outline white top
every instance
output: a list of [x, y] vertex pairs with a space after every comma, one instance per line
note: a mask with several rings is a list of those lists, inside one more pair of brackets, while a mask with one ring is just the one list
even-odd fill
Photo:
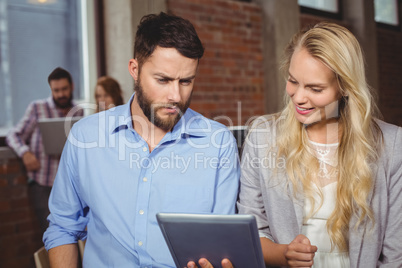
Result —
[[337, 176], [338, 154], [338, 149], [339, 143], [327, 144], [323, 144], [314, 142], [309, 140], [310, 144], [310, 147], [313, 151], [314, 156], [318, 159], [319, 163], [319, 171], [317, 175], [319, 179], [329, 179], [327, 180], [335, 179]]
[[[317, 246], [318, 250], [315, 254], [313, 267], [319, 268], [322, 267], [329, 268], [334, 267], [339, 268], [350, 267], [348, 252], [341, 252], [335, 247], [331, 252], [331, 244], [329, 235], [326, 226], [327, 219], [329, 218], [335, 207], [336, 197], [337, 182], [333, 182], [321, 188], [324, 200], [322, 206], [302, 226], [302, 233], [310, 240], [311, 244]], [[312, 204], [309, 199], [305, 199], [304, 212], [305, 216], [309, 215]], [[315, 201], [315, 210], [321, 202], [317, 187], [317, 191], [314, 197]]]

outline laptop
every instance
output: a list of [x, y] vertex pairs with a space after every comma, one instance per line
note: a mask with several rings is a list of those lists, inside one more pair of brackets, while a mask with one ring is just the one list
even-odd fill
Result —
[[70, 130], [73, 124], [83, 117], [62, 117], [60, 118], [42, 118], [38, 120], [38, 124], [41, 134], [45, 153], [49, 155], [61, 155], [63, 148], [68, 136]]
[[177, 267], [180, 268], [187, 267], [188, 261], [193, 261], [198, 264], [198, 260], [202, 257], [207, 258], [214, 267], [221, 267], [221, 259], [228, 258], [236, 268], [265, 268], [258, 230], [256, 223], [255, 217], [251, 215], [226, 215], [194, 214], [156, 213], [158, 223], [171, 254]]

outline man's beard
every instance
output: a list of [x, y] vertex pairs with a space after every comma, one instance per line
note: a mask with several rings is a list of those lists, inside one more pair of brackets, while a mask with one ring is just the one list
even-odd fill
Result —
[[72, 99], [73, 97], [71, 93], [70, 97], [64, 97], [56, 99], [53, 96], [53, 100], [56, 106], [61, 109], [64, 109], [72, 107]]
[[[160, 103], [153, 103], [146, 95], [141, 85], [140, 79], [139, 78], [135, 86], [135, 90], [137, 98], [137, 101], [144, 114], [150, 122], [159, 128], [165, 131], [170, 131], [177, 123], [184, 114], [188, 108], [190, 104], [191, 100], [191, 94], [187, 102], [182, 102]], [[166, 119], [161, 118], [157, 113], [159, 109], [170, 107], [172, 107], [175, 106], [179, 109], [178, 114], [172, 115], [168, 115], [168, 118]]]

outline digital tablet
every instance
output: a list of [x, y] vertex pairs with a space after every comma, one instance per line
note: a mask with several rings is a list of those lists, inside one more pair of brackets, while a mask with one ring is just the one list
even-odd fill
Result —
[[221, 259], [228, 258], [236, 268], [265, 268], [255, 217], [250, 215], [221, 215], [187, 214], [158, 213], [156, 217], [171, 254], [177, 267], [180, 268], [186, 267], [189, 261], [195, 261], [198, 265], [198, 260], [202, 257], [207, 258], [215, 268], [221, 267]]
[[70, 130], [73, 124], [83, 117], [62, 117], [60, 118], [42, 118], [38, 120], [38, 124], [41, 134], [42, 138], [42, 142], [44, 146], [44, 150], [47, 155], [61, 155], [65, 143]]

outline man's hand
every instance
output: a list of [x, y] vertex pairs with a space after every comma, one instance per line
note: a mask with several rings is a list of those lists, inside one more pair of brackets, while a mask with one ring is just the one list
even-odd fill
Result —
[[299, 234], [287, 247], [285, 253], [285, 257], [287, 261], [289, 267], [311, 267], [313, 264], [314, 255], [317, 250], [316, 246], [311, 245], [310, 241], [305, 235]]
[[[202, 258], [197, 262], [199, 263], [201, 268], [214, 268], [207, 259], [203, 258]], [[221, 263], [222, 267], [223, 268], [233, 268], [233, 266], [229, 260], [227, 259], [223, 259]], [[195, 268], [198, 266], [192, 261], [190, 261], [187, 265], [188, 268]], [[216, 268], [218, 268], [217, 266]]]
[[23, 157], [22, 155], [22, 160], [28, 172], [29, 171], [36, 171], [40, 169], [40, 163], [33, 153], [28, 151], [29, 152], [24, 153]]

